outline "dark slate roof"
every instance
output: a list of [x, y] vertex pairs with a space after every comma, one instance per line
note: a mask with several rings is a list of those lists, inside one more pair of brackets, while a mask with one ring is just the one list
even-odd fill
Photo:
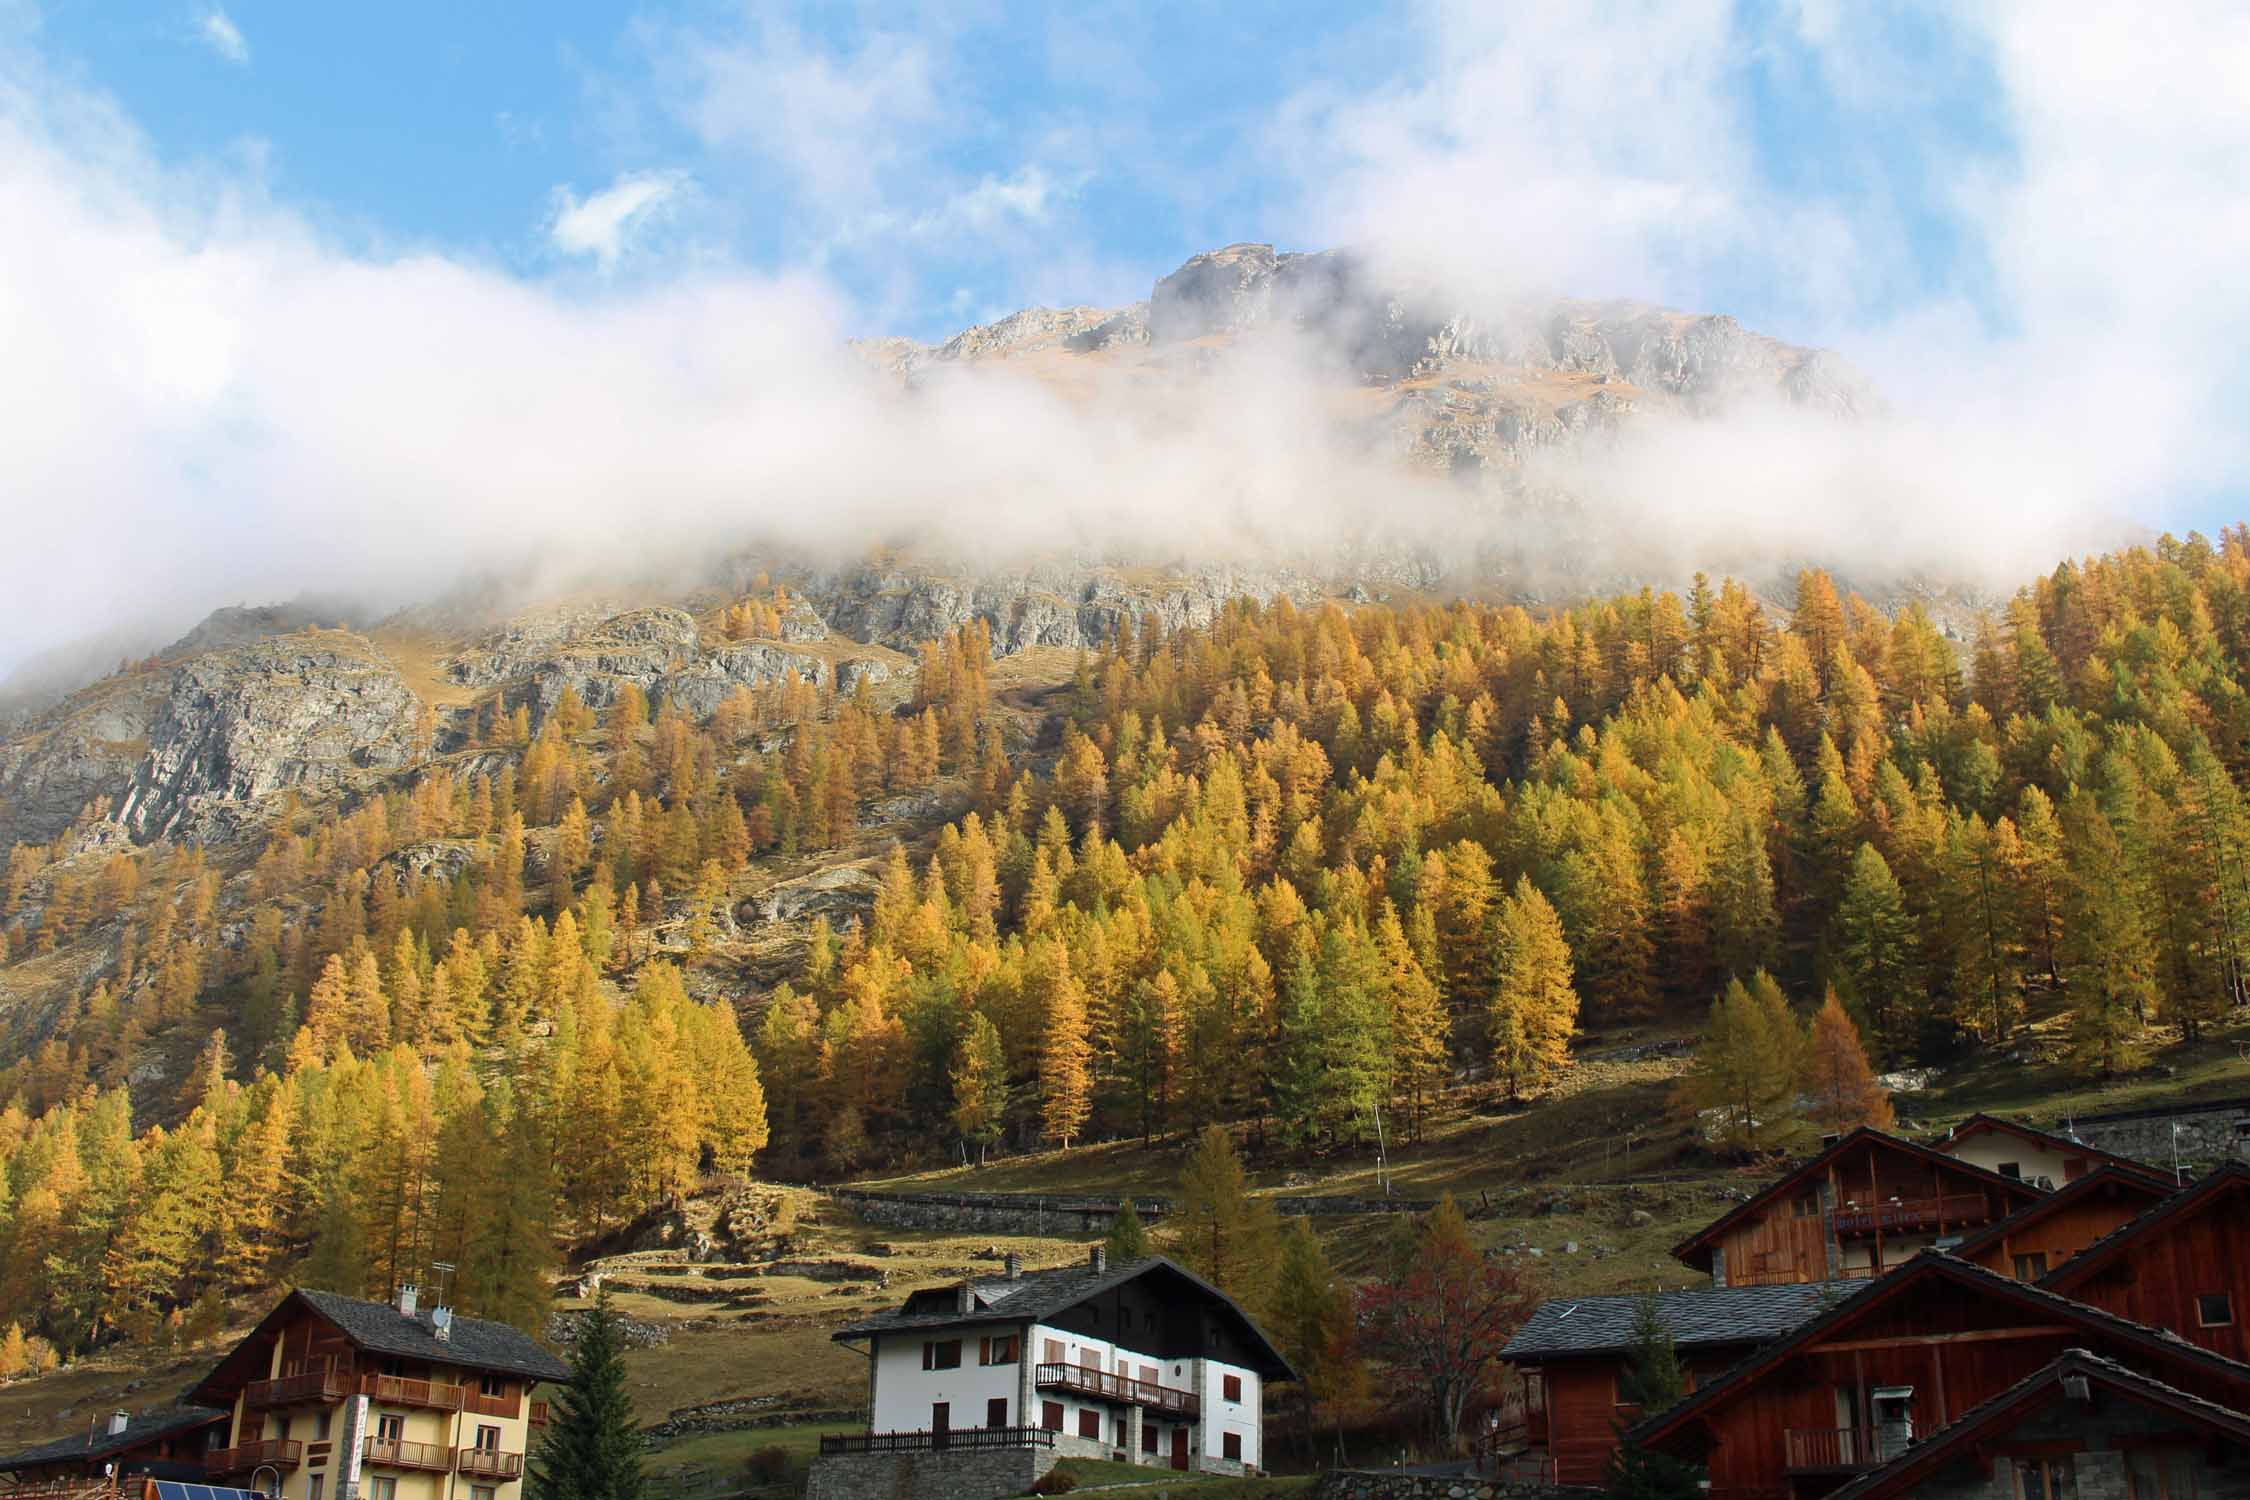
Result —
[[[1657, 1293], [1657, 1307], [1678, 1348], [1759, 1343], [1787, 1332], [1858, 1288], [1853, 1283], [1813, 1283], [1684, 1289]], [[1552, 1300], [1541, 1305], [1503, 1350], [1503, 1358], [1517, 1362], [1617, 1351], [1632, 1346], [1639, 1298], [1636, 1294]]]
[[379, 1353], [456, 1367], [516, 1374], [538, 1380], [559, 1381], [569, 1377], [569, 1366], [518, 1329], [503, 1323], [454, 1315], [448, 1340], [439, 1340], [427, 1308], [408, 1318], [394, 1305], [300, 1288], [294, 1295], [344, 1332], [358, 1347]]
[[179, 1406], [160, 1409], [131, 1416], [124, 1431], [113, 1434], [106, 1431], [106, 1416], [102, 1417], [103, 1429], [90, 1434], [81, 1432], [0, 1458], [0, 1473], [75, 1460], [97, 1460], [227, 1417], [226, 1411], [198, 1406]]
[[2021, 1381], [1968, 1410], [1948, 1426], [1928, 1434], [1901, 1456], [1831, 1492], [1827, 1500], [1862, 1500], [1899, 1493], [1951, 1459], [1966, 1444], [1988, 1435], [1985, 1430], [2002, 1424], [2043, 1387], [2058, 1386], [2066, 1376], [2081, 1375], [2148, 1404], [2166, 1408], [2241, 1440], [2250, 1439], [2250, 1416], [2156, 1380], [2136, 1370], [2083, 1349], [2070, 1349]]
[[2169, 1330], [2141, 1324], [2034, 1284], [2015, 1281], [1943, 1251], [1925, 1250], [1898, 1269], [1862, 1284], [1862, 1290], [1788, 1332], [1777, 1344], [1759, 1349], [1667, 1411], [1646, 1418], [1626, 1434], [1628, 1442], [1652, 1444], [1751, 1383], [1770, 1365], [1840, 1324], [1894, 1296], [1924, 1277], [1939, 1276], [1989, 1289], [1996, 1295], [2046, 1309], [2069, 1321], [2203, 1367], [2250, 1391], [2250, 1366], [2196, 1345]]
[[1165, 1257], [1150, 1256], [1097, 1269], [1090, 1262], [1024, 1273], [1013, 1279], [1000, 1275], [968, 1280], [973, 1304], [971, 1312], [959, 1311], [956, 1292], [961, 1283], [912, 1293], [901, 1308], [857, 1321], [831, 1334], [834, 1341], [853, 1342], [886, 1332], [939, 1329], [998, 1321], [1039, 1321], [1059, 1314], [1087, 1299], [1151, 1273], [1170, 1273], [1221, 1304], [1239, 1320], [1268, 1358], [1268, 1378], [1294, 1379], [1294, 1371], [1256, 1322], [1221, 1290]]

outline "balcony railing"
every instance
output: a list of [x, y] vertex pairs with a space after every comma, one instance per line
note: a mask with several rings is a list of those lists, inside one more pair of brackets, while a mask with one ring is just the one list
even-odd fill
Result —
[[500, 1396], [488, 1396], [477, 1390], [464, 1388], [463, 1410], [474, 1414], [514, 1419], [521, 1413], [521, 1394], [511, 1394]]
[[1136, 1405], [1193, 1420], [1199, 1413], [1199, 1399], [1194, 1393], [1081, 1366], [1055, 1363], [1037, 1365], [1035, 1377], [1038, 1388], [1063, 1390], [1101, 1400]]
[[548, 1425], [550, 1418], [550, 1406], [547, 1400], [534, 1400], [530, 1403], [529, 1414], [530, 1426], [541, 1427]]
[[460, 1386], [429, 1381], [375, 1374], [361, 1375], [358, 1385], [359, 1393], [384, 1404], [409, 1406], [456, 1412], [463, 1409], [465, 1390]]
[[1006, 1427], [998, 1428], [963, 1428], [937, 1432], [925, 1430], [859, 1434], [825, 1434], [820, 1437], [820, 1453], [826, 1455], [952, 1450], [972, 1450], [1054, 1446], [1058, 1433], [1041, 1427]]
[[507, 1480], [521, 1477], [524, 1455], [483, 1448], [470, 1447], [458, 1450], [457, 1467], [462, 1474]]
[[1848, 1205], [1834, 1211], [1834, 1228], [1838, 1235], [1922, 1229], [1982, 1222], [1993, 1217], [1986, 1198], [1979, 1193], [1893, 1201], [1862, 1206]]
[[234, 1447], [215, 1450], [206, 1455], [206, 1468], [211, 1472], [221, 1474], [237, 1473], [268, 1465], [284, 1470], [293, 1469], [300, 1465], [303, 1455], [303, 1443], [294, 1440], [271, 1439], [248, 1442]]
[[342, 1400], [352, 1392], [352, 1381], [347, 1373], [333, 1369], [323, 1369], [267, 1380], [250, 1382], [244, 1388], [244, 1397], [248, 1407], [259, 1408], [306, 1403], [324, 1404]]
[[1872, 1445], [1867, 1432], [1859, 1429], [1791, 1429], [1785, 1431], [1785, 1467], [1788, 1471], [1813, 1470], [1861, 1469], [1872, 1466]]
[[365, 1459], [369, 1464], [388, 1467], [446, 1472], [454, 1467], [454, 1449], [447, 1446], [408, 1440], [368, 1437], [364, 1444]]

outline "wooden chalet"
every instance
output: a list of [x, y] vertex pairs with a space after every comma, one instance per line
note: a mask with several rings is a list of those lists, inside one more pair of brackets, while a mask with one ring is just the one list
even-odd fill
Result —
[[2250, 1494], [2250, 1415], [2207, 1401], [2082, 1349], [2072, 1349], [1936, 1435], [1836, 1490], [1830, 1500], [1889, 1500], [1910, 1496], [1938, 1500], [2016, 1500], [2020, 1497], [2115, 1497], [2119, 1500], [2218, 1500]]
[[2238, 1360], [2250, 1356], [2242, 1321], [2250, 1315], [2250, 1165], [2231, 1162], [2151, 1208], [2081, 1254], [2050, 1271], [2040, 1284], [2047, 1290], [2100, 1307], [2119, 1316], [2167, 1329], [2197, 1346]]
[[2130, 1168], [2171, 1178], [2151, 1165], [2085, 1144], [2071, 1137], [2043, 1131], [2014, 1120], [1978, 1113], [1961, 1122], [1932, 1146], [1937, 1150], [2003, 1175], [2056, 1189], [2104, 1165]]
[[[1637, 1408], [1623, 1404], [1620, 1380], [1631, 1361], [1639, 1297], [1627, 1295], [1553, 1300], [1542, 1305], [1511, 1340], [1502, 1354], [1521, 1383], [1506, 1407], [1521, 1409], [1521, 1440], [1545, 1457], [1548, 1474], [1558, 1483], [1599, 1484], [1604, 1478], [1619, 1428], [1640, 1416]], [[1657, 1310], [1671, 1335], [1690, 1391], [1717, 1377], [1746, 1354], [1808, 1320], [1851, 1289], [1814, 1283], [1695, 1288], [1657, 1293]]]
[[1995, 1224], [1964, 1237], [1953, 1253], [1984, 1268], [2025, 1281], [2036, 1281], [2178, 1191], [2170, 1179], [2138, 1168], [2105, 1163]]
[[1672, 1254], [1724, 1287], [1874, 1278], [1943, 1241], [1991, 1225], [2045, 1195], [2037, 1185], [1865, 1126], [1847, 1134], [1678, 1246]]
[[135, 1415], [122, 1410], [88, 1424], [87, 1429], [0, 1458], [0, 1497], [74, 1492], [96, 1482], [109, 1489], [128, 1476], [201, 1480], [205, 1475], [205, 1452], [223, 1442], [229, 1418], [225, 1410], [196, 1406], [173, 1406]]
[[1870, 1285], [1752, 1356], [1670, 1409], [1632, 1428], [1628, 1439], [1707, 1467], [1710, 1500], [1811, 1500], [1899, 1457], [2074, 1348], [2114, 1360], [2188, 1394], [2236, 1410], [2250, 1403], [2250, 1366], [2165, 1332], [1984, 1269], [1948, 1254], [1932, 1251]]

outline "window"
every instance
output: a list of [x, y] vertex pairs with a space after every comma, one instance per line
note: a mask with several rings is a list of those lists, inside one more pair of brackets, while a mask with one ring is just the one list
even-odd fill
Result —
[[2073, 1491], [2071, 1462], [2068, 1458], [2033, 1457], [2014, 1460], [2017, 1478], [2017, 1500], [2065, 1500]]
[[1242, 1382], [1239, 1376], [1230, 1374], [1223, 1377], [1222, 1386], [1223, 1400], [1230, 1402], [1239, 1402], [1242, 1398]]
[[308, 1476], [307, 1487], [307, 1500], [322, 1500], [325, 1484], [325, 1473], [315, 1473]]
[[1121, 1416], [1113, 1418], [1111, 1446], [1117, 1449], [1124, 1449], [1128, 1443], [1127, 1420]]
[[1078, 1415], [1077, 1431], [1080, 1437], [1096, 1441], [1100, 1441], [1100, 1413], [1091, 1409], [1081, 1409]]
[[1143, 1365], [1139, 1367], [1139, 1379], [1144, 1383], [1153, 1385], [1159, 1383], [1161, 1371], [1156, 1367]]
[[285, 1441], [289, 1438], [290, 1420], [287, 1415], [280, 1415], [273, 1419], [274, 1430], [272, 1435], [275, 1440]]
[[986, 1427], [991, 1428], [1005, 1428], [1008, 1424], [1008, 1403], [1005, 1397], [988, 1398], [986, 1418]]
[[314, 1440], [318, 1441], [330, 1439], [332, 1414], [329, 1410], [321, 1410], [314, 1415]]
[[372, 1500], [397, 1500], [397, 1481], [395, 1477], [386, 1476], [375, 1478], [372, 1482]]
[[2021, 1180], [2022, 1176], [2021, 1164], [2017, 1162], [2002, 1162], [1995, 1169], [2001, 1176], [2012, 1179]]
[[382, 1414], [378, 1416], [376, 1437], [380, 1442], [395, 1443], [403, 1440], [403, 1415]]
[[2197, 1298], [2197, 1318], [2200, 1326], [2211, 1327], [2229, 1326], [2235, 1323], [2230, 1294], [2225, 1292], [2200, 1294]]
[[2048, 1255], [2042, 1252], [2027, 1254], [2019, 1254], [2014, 1257], [2015, 1277], [2021, 1281], [2033, 1281], [2045, 1275], [2048, 1269]]
[[487, 1373], [480, 1378], [480, 1391], [482, 1395], [492, 1398], [504, 1398], [507, 1394], [507, 1384], [503, 1376]]
[[1159, 1432], [1157, 1423], [1145, 1419], [1141, 1431], [1141, 1452], [1148, 1454], [1158, 1453]]
[[922, 1368], [926, 1370], [937, 1370], [959, 1368], [961, 1361], [962, 1341], [955, 1340], [927, 1341], [923, 1344]]
[[1228, 1432], [1222, 1435], [1222, 1457], [1228, 1460], [1239, 1462], [1242, 1458], [1240, 1433]]
[[1064, 1343], [1058, 1340], [1048, 1339], [1043, 1342], [1043, 1363], [1056, 1364], [1065, 1362], [1066, 1356]]
[[1059, 1432], [1064, 1431], [1064, 1410], [1061, 1402], [1045, 1401], [1042, 1405], [1042, 1416], [1041, 1425], [1045, 1430]]
[[500, 1449], [501, 1429], [496, 1425], [488, 1425], [480, 1424], [476, 1431], [474, 1446], [480, 1452], [496, 1452]]
[[471, 1500], [496, 1500], [496, 1487], [484, 1485], [471, 1485]]
[[1005, 1335], [980, 1339], [980, 1365], [1004, 1365], [1017, 1363], [1020, 1358], [1020, 1343], [1017, 1335]]
[[1793, 1208], [1795, 1217], [1805, 1218], [1818, 1217], [1821, 1202], [1817, 1193], [1807, 1193], [1795, 1198]]

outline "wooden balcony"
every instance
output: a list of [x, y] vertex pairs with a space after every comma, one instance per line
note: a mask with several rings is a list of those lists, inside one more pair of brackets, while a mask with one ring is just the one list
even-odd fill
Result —
[[454, 1468], [455, 1450], [447, 1446], [407, 1440], [370, 1437], [364, 1441], [363, 1453], [368, 1464], [381, 1467], [438, 1472], [448, 1472]]
[[469, 1447], [458, 1450], [456, 1468], [465, 1475], [503, 1480], [513, 1480], [522, 1476], [523, 1454], [481, 1448]]
[[1785, 1471], [1792, 1473], [1818, 1471], [1852, 1471], [1865, 1469], [1873, 1466], [1873, 1445], [1867, 1432], [1857, 1429], [1791, 1429], [1785, 1431]]
[[1865, 1205], [1847, 1204], [1833, 1212], [1834, 1229], [1838, 1236], [1932, 1230], [1988, 1223], [1993, 1215], [1984, 1194], [1961, 1194], [1927, 1198], [1903, 1199]]
[[515, 1394], [495, 1397], [485, 1395], [476, 1389], [463, 1388], [463, 1410], [472, 1414], [511, 1419], [518, 1417], [521, 1411], [521, 1395]]
[[244, 1400], [250, 1408], [266, 1408], [299, 1404], [328, 1404], [342, 1400], [353, 1392], [353, 1384], [348, 1373], [331, 1368], [248, 1383], [244, 1388]]
[[296, 1440], [270, 1439], [244, 1443], [234, 1447], [215, 1450], [206, 1455], [206, 1469], [214, 1474], [228, 1474], [244, 1472], [267, 1465], [285, 1471], [298, 1467], [302, 1463], [304, 1445]]
[[1195, 1393], [1071, 1364], [1041, 1364], [1036, 1367], [1035, 1382], [1040, 1389], [1056, 1389], [1111, 1402], [1140, 1406], [1190, 1420], [1199, 1416], [1199, 1401]]
[[358, 1392], [382, 1404], [416, 1407], [452, 1412], [462, 1411], [467, 1393], [462, 1386], [376, 1374], [368, 1374], [359, 1377]]
[[532, 1400], [529, 1409], [529, 1424], [534, 1427], [544, 1427], [550, 1422], [550, 1406], [547, 1400]]

